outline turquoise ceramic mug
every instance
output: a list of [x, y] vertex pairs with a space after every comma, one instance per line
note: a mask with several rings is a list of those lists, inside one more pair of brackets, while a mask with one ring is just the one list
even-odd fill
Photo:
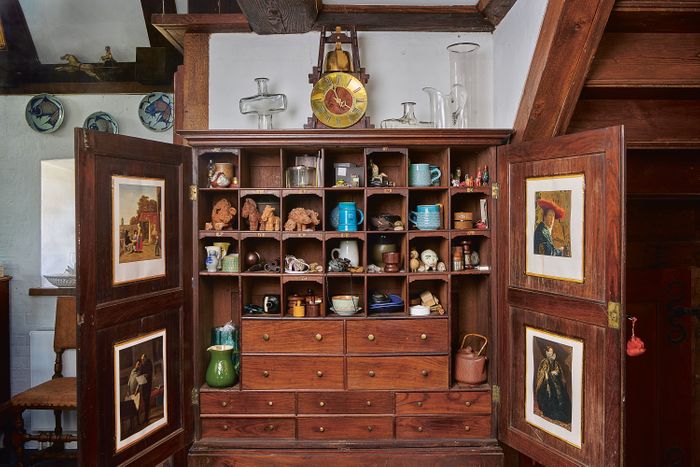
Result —
[[418, 205], [415, 211], [411, 211], [409, 214], [409, 221], [415, 225], [420, 230], [435, 230], [439, 229], [441, 225], [440, 206], [438, 205]]
[[439, 181], [441, 177], [441, 171], [439, 168], [426, 163], [419, 163], [415, 164], [410, 164], [409, 169], [409, 182], [410, 186], [430, 186], [434, 183]]
[[338, 202], [338, 224], [337, 231], [357, 231], [357, 226], [363, 223], [364, 219], [363, 212], [357, 208], [355, 202]]

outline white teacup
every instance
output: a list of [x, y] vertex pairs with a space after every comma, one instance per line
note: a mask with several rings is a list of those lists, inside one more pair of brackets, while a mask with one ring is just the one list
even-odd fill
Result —
[[336, 295], [331, 297], [333, 305], [334, 310], [337, 312], [345, 312], [356, 311], [359, 307], [359, 296], [353, 295]]

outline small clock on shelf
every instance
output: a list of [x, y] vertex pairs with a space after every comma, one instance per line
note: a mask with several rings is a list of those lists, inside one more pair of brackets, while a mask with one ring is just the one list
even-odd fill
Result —
[[[304, 128], [373, 128], [366, 113], [368, 98], [365, 85], [370, 77], [360, 65], [358, 44], [355, 26], [351, 27], [345, 32], [338, 26], [333, 33], [328, 33], [325, 27], [321, 33], [319, 49], [319, 61], [309, 76], [309, 82], [314, 85], [310, 97], [310, 102], [313, 115], [308, 121]], [[326, 54], [325, 50], [327, 44], [334, 44], [334, 49]], [[350, 44], [351, 52], [343, 51], [342, 44]]]

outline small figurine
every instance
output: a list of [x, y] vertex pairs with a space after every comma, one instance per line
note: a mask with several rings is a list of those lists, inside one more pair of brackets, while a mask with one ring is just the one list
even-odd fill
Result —
[[421, 260], [425, 266], [425, 271], [435, 271], [439, 260], [437, 253], [430, 249], [427, 249], [422, 252], [420, 256]]
[[100, 63], [105, 66], [116, 66], [117, 63], [115, 59], [113, 58], [110, 46], [105, 46], [105, 54], [100, 57]]
[[269, 231], [278, 231], [280, 228], [280, 218], [274, 214], [275, 208], [269, 205], [266, 205], [260, 217], [260, 230]]
[[316, 211], [310, 209], [300, 208], [294, 208], [288, 215], [287, 220], [284, 225], [284, 231], [294, 231], [295, 229], [298, 231], [314, 231], [316, 226], [320, 224], [319, 215]]
[[460, 181], [462, 176], [461, 173], [461, 169], [460, 167], [456, 167], [455, 171], [451, 179], [451, 185], [455, 187], [461, 186], [460, 185]]
[[346, 258], [333, 258], [328, 263], [328, 272], [346, 272], [350, 266], [350, 260]]
[[377, 164], [376, 165], [371, 158], [369, 162], [371, 168], [371, 172], [370, 185], [375, 187], [388, 186], [388, 176], [384, 173], [380, 173], [380, 170]]
[[215, 173], [215, 169], [213, 160], [210, 159], [208, 163], [208, 185], [212, 187], [212, 182], [214, 179]]
[[370, 273], [378, 273], [382, 272], [382, 268], [376, 265], [372, 264], [370, 264], [367, 268], [367, 272]]
[[476, 187], [480, 187], [482, 186], [483, 178], [482, 180], [483, 175], [481, 169], [479, 168], [474, 182]]
[[465, 186], [468, 188], [473, 188], [474, 186], [474, 178], [468, 174], [466, 175], [465, 176]]
[[411, 249], [410, 254], [409, 267], [411, 272], [417, 272], [421, 264], [420, 260], [418, 259], [419, 255], [416, 249]]
[[206, 223], [205, 230], [222, 230], [230, 227], [233, 219], [237, 211], [226, 198], [222, 198], [215, 203], [212, 210], [211, 221], [210, 223]]
[[440, 272], [445, 272], [446, 270], [446, 266], [444, 262], [441, 261], [437, 263], [437, 271]]
[[260, 214], [257, 208], [257, 203], [251, 198], [247, 198], [241, 211], [241, 215], [244, 219], [248, 219], [249, 225], [249, 230], [253, 231], [257, 231], [259, 227]]
[[485, 165], [484, 168], [482, 175], [482, 179], [483, 185], [487, 185], [489, 181], [490, 178], [488, 169], [488, 165]]

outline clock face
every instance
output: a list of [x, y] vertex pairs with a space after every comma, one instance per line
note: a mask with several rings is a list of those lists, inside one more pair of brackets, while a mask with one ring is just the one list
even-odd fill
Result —
[[358, 122], [364, 115], [367, 105], [367, 92], [361, 81], [351, 74], [340, 72], [332, 72], [320, 78], [313, 87], [310, 100], [313, 113], [322, 124], [334, 128], [346, 128]]

